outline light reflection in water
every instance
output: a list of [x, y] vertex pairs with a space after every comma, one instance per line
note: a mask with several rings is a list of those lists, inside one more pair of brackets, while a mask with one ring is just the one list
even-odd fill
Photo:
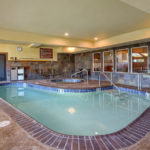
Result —
[[68, 112], [71, 114], [73, 114], [77, 111], [72, 107], [70, 107], [69, 109], [68, 107]]

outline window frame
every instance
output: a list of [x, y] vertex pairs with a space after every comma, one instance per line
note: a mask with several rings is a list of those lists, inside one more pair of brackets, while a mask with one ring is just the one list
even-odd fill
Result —
[[[115, 64], [114, 66], [114, 50], [113, 49], [111, 50], [103, 51], [103, 70], [102, 68], [103, 72], [113, 73], [115, 71], [114, 68]], [[112, 60], [113, 68], [112, 72], [110, 71], [106, 71], [104, 70], [105, 66], [104, 63], [105, 65], [104, 60], [104, 53], [107, 52], [111, 52], [112, 50], [113, 54], [113, 59]]]
[[[130, 58], [129, 57], [130, 57], [129, 52], [129, 48], [125, 48], [123, 49], [117, 49], [115, 52], [115, 72], [118, 73], [116, 72], [121, 73], [129, 73], [130, 61], [129, 63]], [[127, 72], [117, 71], [117, 51], [121, 51], [122, 50], [127, 50], [128, 51], [128, 71]]]
[[133, 72], [133, 61], [132, 56], [133, 52], [132, 52], [134, 48], [142, 48], [146, 47], [147, 49], [148, 56], [146, 57], [148, 57], [147, 62], [147, 74], [149, 71], [149, 48], [146, 44], [145, 46], [133, 47], [131, 49], [131, 65], [130, 63], [131, 67], [130, 65], [131, 69], [131, 73], [139, 73], [137, 72]]
[[96, 53], [92, 53], [92, 72], [99, 72], [103, 71], [103, 67], [102, 60], [100, 60], [101, 62], [100, 61], [101, 65], [101, 70], [99, 71], [94, 71], [94, 54], [100, 54], [101, 55], [101, 59], [103, 59], [102, 52], [94, 52]]

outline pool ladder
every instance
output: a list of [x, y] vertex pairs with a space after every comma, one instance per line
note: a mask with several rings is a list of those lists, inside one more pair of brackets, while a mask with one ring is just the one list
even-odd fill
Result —
[[101, 73], [109, 82], [110, 80], [111, 85], [113, 85], [118, 92], [120, 96], [120, 90], [118, 86], [112, 81], [112, 72], [111, 75], [111, 79], [109, 79], [107, 75], [103, 72], [99, 72], [99, 86], [101, 86], [100, 75]]
[[71, 78], [74, 78], [72, 77], [82, 72], [86, 72], [87, 78], [86, 76], [87, 85], [88, 83], [88, 70], [87, 69], [83, 69], [80, 71], [76, 72], [71, 75]]

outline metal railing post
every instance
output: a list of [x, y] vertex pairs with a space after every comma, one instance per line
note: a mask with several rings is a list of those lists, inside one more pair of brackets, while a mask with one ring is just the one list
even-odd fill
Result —
[[86, 71], [87, 75], [87, 85], [88, 83], [88, 70], [84, 69]]
[[142, 73], [140, 73], [140, 90], [142, 90]]
[[70, 76], [72, 77], [71, 78], [76, 75], [84, 71], [86, 72], [87, 76], [87, 85], [88, 83], [88, 70], [86, 69], [84, 69], [78, 72], [76, 72]]
[[138, 90], [142, 90], [142, 73], [138, 73]]
[[138, 90], [140, 90], [140, 73], [138, 73]]
[[116, 84], [112, 82], [112, 80], [108, 78], [108, 76], [103, 72], [99, 72], [102, 73], [107, 80], [110, 81], [110, 82], [118, 91], [120, 95], [120, 90]]
[[110, 73], [111, 77], [111, 86], [113, 84], [112, 77], [112, 72]]
[[100, 72], [99, 75], [99, 87], [101, 87], [101, 83]]

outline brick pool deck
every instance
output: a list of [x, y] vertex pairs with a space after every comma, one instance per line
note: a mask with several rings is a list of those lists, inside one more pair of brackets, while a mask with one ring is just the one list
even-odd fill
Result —
[[[126, 127], [123, 129], [117, 132], [110, 134], [105, 135], [89, 136], [74, 136], [61, 134], [51, 130], [41, 124], [25, 114], [20, 111], [2, 99], [0, 99], [0, 104], [2, 107], [4, 112], [7, 114], [16, 122], [26, 131], [32, 136], [42, 143], [51, 147], [58, 148], [56, 149], [73, 150], [115, 150], [127, 147], [132, 145], [136, 143], [144, 137], [150, 130], [150, 107], [144, 112], [134, 121]], [[36, 84], [35, 82], [37, 82], [37, 84], [41, 84], [43, 85], [50, 86], [49, 83], [41, 81], [28, 81], [28, 82]], [[86, 86], [81, 86], [84, 88], [88, 87], [85, 85]], [[92, 83], [95, 84], [92, 80], [91, 85]], [[94, 85], [93, 86], [90, 87], [94, 88]]]

